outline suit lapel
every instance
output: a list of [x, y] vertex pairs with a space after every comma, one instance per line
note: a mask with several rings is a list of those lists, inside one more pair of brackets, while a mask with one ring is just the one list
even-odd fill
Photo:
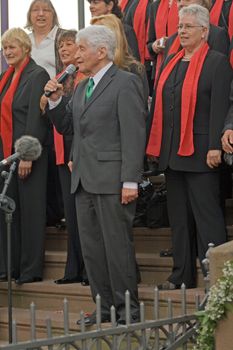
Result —
[[83, 87], [84, 89], [82, 97], [83, 97], [82, 101], [82, 103], [84, 98], [83, 109], [82, 107], [81, 118], [86, 111], [92, 104], [103, 92], [111, 82], [118, 68], [114, 65], [112, 65], [109, 69], [104, 75], [101, 79], [98, 84], [94, 90], [92, 95], [85, 104], [85, 93], [87, 82], [86, 83]]

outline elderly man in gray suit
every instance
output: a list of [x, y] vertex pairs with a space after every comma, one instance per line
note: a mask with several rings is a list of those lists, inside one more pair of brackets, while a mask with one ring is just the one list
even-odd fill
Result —
[[[102, 322], [110, 322], [110, 308], [113, 304], [116, 309], [118, 324], [125, 324], [125, 291], [129, 290], [131, 298], [131, 322], [139, 322], [139, 307], [135, 263], [135, 255], [132, 234], [132, 226], [136, 205], [135, 200], [138, 195], [138, 183], [141, 177], [145, 147], [145, 113], [143, 91], [140, 79], [135, 75], [118, 69], [113, 63], [116, 44], [116, 39], [114, 33], [104, 26], [91, 26], [79, 31], [77, 38], [77, 59], [79, 70], [91, 77], [79, 83], [70, 102], [66, 106], [62, 93], [61, 85], [54, 79], [47, 83], [45, 90], [53, 92], [50, 98], [48, 114], [59, 132], [65, 134], [74, 134], [73, 141], [73, 165], [71, 191], [76, 195], [76, 205], [80, 236], [84, 260], [94, 302], [97, 294], [101, 295], [101, 311]], [[89, 316], [85, 317], [85, 323], [91, 325], [96, 322], [95, 312]]]

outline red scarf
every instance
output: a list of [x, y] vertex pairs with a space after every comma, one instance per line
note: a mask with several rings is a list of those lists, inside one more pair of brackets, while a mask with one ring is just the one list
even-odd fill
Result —
[[[56, 129], [57, 128], [53, 127], [54, 135], [54, 143], [56, 158], [56, 165], [61, 165], [65, 163], [64, 150], [64, 136], [59, 133]], [[75, 89], [79, 82], [85, 78], [84, 74], [78, 72], [75, 79], [74, 85], [74, 89]], [[63, 71], [57, 75], [56, 78], [58, 78], [63, 72]]]
[[[12, 142], [13, 136], [12, 105], [15, 93], [18, 86], [22, 74], [30, 59], [31, 58], [27, 57], [20, 68], [15, 77], [12, 81], [5, 94], [2, 100], [1, 105], [1, 122], [0, 133], [2, 141], [3, 147], [4, 158], [10, 156], [12, 152]], [[14, 73], [15, 68], [11, 66], [9, 67], [3, 76], [2, 80], [0, 82], [0, 95], [8, 81]]]
[[123, 13], [125, 9], [129, 1], [130, 0], [121, 0], [120, 5], [121, 10]]
[[[210, 23], [214, 25], [218, 26], [221, 13], [224, 1], [225, 0], [216, 0], [210, 12]], [[228, 32], [230, 39], [230, 41], [233, 35], [233, 3], [232, 3], [230, 8], [229, 15]]]
[[[170, 36], [177, 32], [178, 18], [178, 11], [177, 4], [176, 0], [173, 0], [170, 9], [169, 6], [169, 1], [167, 0], [161, 0], [159, 4], [156, 16], [155, 24], [155, 28], [156, 38], [159, 39], [166, 36]], [[163, 61], [163, 53], [159, 53], [157, 56], [156, 67], [155, 82], [158, 75], [161, 65]]]
[[161, 0], [159, 4], [156, 16], [155, 24], [155, 28], [156, 38], [160, 39], [161, 38], [165, 36], [170, 36], [176, 33], [177, 32], [178, 18], [178, 11], [177, 4], [176, 0], [173, 0], [172, 3], [171, 7], [169, 9], [169, 1], [167, 0]]
[[[206, 42], [193, 56], [190, 61], [188, 69], [183, 83], [181, 101], [181, 126], [180, 141], [178, 155], [183, 156], [189, 156], [194, 153], [193, 136], [193, 122], [195, 111], [197, 92], [197, 87], [202, 69], [209, 47]], [[157, 87], [155, 107], [151, 131], [149, 141], [147, 148], [147, 154], [157, 156], [157, 158], [160, 154], [162, 138], [163, 114], [163, 99], [162, 97], [164, 85], [170, 74], [178, 62], [183, 58], [185, 50], [183, 49], [175, 55], [163, 70], [160, 76]]]
[[145, 56], [147, 55], [146, 46], [147, 37], [147, 33], [146, 14], [147, 10], [148, 0], [140, 0], [136, 8], [134, 16], [133, 25], [134, 30], [137, 38], [139, 50], [140, 57], [140, 61], [144, 64], [145, 60]]

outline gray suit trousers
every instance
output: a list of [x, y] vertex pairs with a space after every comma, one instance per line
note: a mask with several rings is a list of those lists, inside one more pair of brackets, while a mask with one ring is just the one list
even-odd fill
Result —
[[76, 194], [76, 206], [81, 244], [84, 260], [94, 302], [98, 293], [101, 297], [101, 306], [102, 316], [110, 317], [110, 307], [114, 305], [117, 312], [117, 316], [125, 320], [125, 291], [129, 290], [131, 298], [131, 317], [139, 317], [139, 310], [136, 274], [135, 254], [132, 235], [132, 225], [136, 206], [135, 202], [125, 205], [120, 204], [120, 194], [94, 194], [86, 192], [80, 185]]

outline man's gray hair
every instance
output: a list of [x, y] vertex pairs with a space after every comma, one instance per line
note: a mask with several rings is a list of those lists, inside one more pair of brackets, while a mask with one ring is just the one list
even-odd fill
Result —
[[200, 25], [208, 29], [209, 30], [210, 23], [209, 12], [206, 8], [200, 5], [196, 4], [193, 4], [186, 7], [183, 7], [179, 12], [179, 19], [180, 19], [186, 15], [190, 15], [196, 17], [196, 18], [198, 25]]
[[107, 27], [103, 25], [91, 25], [79, 31], [76, 37], [76, 43], [80, 40], [85, 40], [89, 45], [95, 49], [102, 48], [100, 47], [105, 47], [107, 51], [107, 56], [109, 60], [113, 61], [115, 53], [116, 45], [116, 37], [113, 31], [112, 31]]

